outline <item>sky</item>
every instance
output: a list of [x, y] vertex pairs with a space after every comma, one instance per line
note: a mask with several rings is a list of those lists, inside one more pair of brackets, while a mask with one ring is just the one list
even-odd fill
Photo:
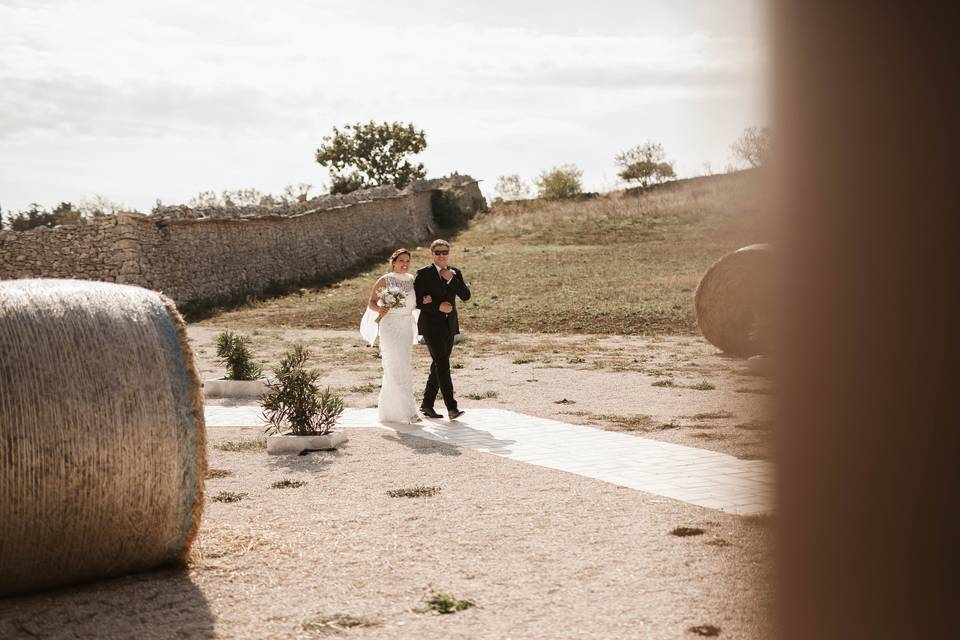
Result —
[[728, 147], [746, 127], [768, 124], [766, 18], [761, 0], [598, 0], [568, 5], [542, 0], [347, 0], [163, 0], [0, 0], [0, 209], [20, 210], [35, 202], [49, 209], [64, 200], [78, 204], [98, 196], [147, 213], [159, 198], [164, 204], [184, 203], [200, 192], [250, 188], [279, 195], [286, 184], [311, 183], [314, 196], [329, 184], [327, 169], [314, 162], [315, 151], [334, 126], [371, 120], [411, 122], [426, 132], [428, 147], [419, 157], [431, 178], [457, 171], [479, 179], [484, 194], [493, 198], [497, 176], [517, 174], [530, 185], [542, 171], [568, 163], [583, 169], [584, 190], [603, 191], [624, 187], [617, 177], [616, 154], [648, 140], [661, 143], [680, 177], [723, 171], [735, 163]]

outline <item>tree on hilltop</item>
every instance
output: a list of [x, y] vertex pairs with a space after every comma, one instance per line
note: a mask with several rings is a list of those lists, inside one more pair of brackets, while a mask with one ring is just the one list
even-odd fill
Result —
[[641, 189], [654, 184], [659, 184], [669, 179], [676, 177], [672, 163], [666, 161], [666, 156], [661, 144], [649, 141], [618, 154], [615, 158], [615, 163], [623, 169], [618, 174], [621, 179], [631, 182], [636, 182]]
[[376, 123], [372, 121], [365, 123], [348, 124], [342, 130], [333, 127], [333, 135], [323, 137], [323, 143], [316, 151], [315, 160], [323, 166], [330, 167], [331, 193], [346, 193], [357, 189], [391, 184], [400, 190], [414, 180], [425, 177], [426, 171], [423, 163], [413, 164], [407, 157], [421, 153], [427, 145], [424, 131], [416, 129], [413, 124], [394, 122]]
[[582, 191], [581, 179], [583, 171], [573, 164], [567, 164], [552, 168], [551, 170], [542, 172], [536, 181], [539, 197], [548, 200], [571, 198], [579, 195]]
[[730, 147], [735, 157], [748, 163], [751, 168], [757, 168], [765, 164], [769, 156], [771, 144], [769, 127], [747, 127], [739, 137]]

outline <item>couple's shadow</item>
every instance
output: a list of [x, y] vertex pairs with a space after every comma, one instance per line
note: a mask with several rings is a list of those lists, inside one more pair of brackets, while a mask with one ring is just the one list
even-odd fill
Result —
[[437, 419], [425, 419], [424, 422], [413, 424], [384, 422], [383, 425], [393, 430], [394, 434], [382, 436], [388, 440], [398, 442], [418, 453], [451, 456], [461, 455], [461, 448], [473, 449], [500, 455], [507, 455], [511, 453], [510, 445], [515, 444], [515, 440], [495, 438], [490, 432], [470, 427], [456, 420], [447, 422]]

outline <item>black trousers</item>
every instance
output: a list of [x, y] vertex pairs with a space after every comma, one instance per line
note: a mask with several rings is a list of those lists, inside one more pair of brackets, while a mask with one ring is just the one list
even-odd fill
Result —
[[449, 334], [445, 335], [422, 336], [427, 346], [432, 359], [430, 373], [425, 387], [421, 406], [425, 408], [432, 408], [436, 399], [438, 391], [442, 394], [445, 406], [449, 412], [455, 412], [458, 408], [454, 393], [450, 370], [450, 357], [454, 342], [454, 335]]

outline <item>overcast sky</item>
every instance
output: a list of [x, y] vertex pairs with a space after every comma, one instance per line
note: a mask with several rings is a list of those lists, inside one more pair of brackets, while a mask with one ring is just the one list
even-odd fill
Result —
[[85, 200], [97, 194], [147, 212], [158, 198], [168, 204], [185, 202], [200, 191], [251, 188], [279, 194], [285, 185], [306, 182], [321, 188], [328, 184], [327, 171], [313, 160], [314, 151], [333, 126], [372, 119], [410, 121], [427, 132], [428, 148], [420, 157], [433, 177], [455, 170], [479, 178], [485, 194], [492, 198], [496, 176], [517, 173], [530, 183], [542, 169], [571, 162], [582, 168], [587, 191], [618, 188], [614, 154], [648, 139], [661, 142], [681, 177], [703, 173], [706, 161], [720, 172], [732, 161], [728, 146], [745, 127], [767, 122], [765, 17], [760, 0], [599, 0], [583, 3], [531, 0], [266, 0], [163, 0], [0, 0], [0, 205], [5, 210]]

